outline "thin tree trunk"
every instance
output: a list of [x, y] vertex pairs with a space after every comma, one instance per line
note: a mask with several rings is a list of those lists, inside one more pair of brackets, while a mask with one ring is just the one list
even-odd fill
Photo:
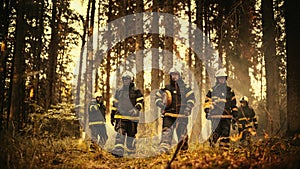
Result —
[[[165, 84], [168, 84], [169, 82], [169, 71], [171, 67], [172, 69], [173, 63], [173, 36], [171, 37], [165, 36], [164, 41], [165, 39], [164, 46], [163, 62], [164, 66], [164, 80]], [[170, 18], [168, 19], [170, 20], [164, 20], [164, 25], [166, 33], [166, 35], [173, 35], [174, 31], [174, 20]], [[173, 7], [173, 1], [171, 0], [166, 0], [165, 2], [164, 9], [165, 13], [172, 15], [174, 14]]]
[[[36, 56], [37, 58], [36, 67], [36, 71], [38, 71], [40, 72], [41, 67], [41, 63], [40, 62], [43, 45], [44, 26], [44, 20], [45, 4], [44, 0], [40, 0], [41, 2], [41, 8], [39, 9], [38, 16], [38, 21], [39, 31], [37, 52]], [[40, 74], [39, 72], [36, 76], [36, 78], [34, 84], [34, 100], [40, 105], [41, 105], [39, 100], [40, 96], [39, 88], [40, 84]], [[43, 96], [42, 98], [45, 100], [45, 99]]]
[[251, 31], [250, 33], [251, 28], [250, 21], [250, 11], [251, 7], [250, 5], [251, 1], [243, 1], [242, 4], [243, 8], [245, 9], [243, 14], [241, 14], [239, 29], [239, 33], [238, 38], [240, 42], [236, 45], [239, 47], [239, 56], [235, 57], [228, 57], [236, 69], [235, 74], [236, 72], [237, 78], [232, 82], [235, 84], [234, 86], [238, 87], [240, 92], [244, 95], [250, 98], [252, 93], [250, 91], [251, 87], [250, 82], [250, 78], [249, 71], [251, 55], [251, 49], [252, 47], [250, 43], [252, 41], [251, 36]]
[[[136, 64], [136, 73], [137, 71], [136, 78], [136, 84], [138, 89], [140, 89], [144, 94], [144, 51], [143, 53], [144, 47], [144, 41], [143, 34], [138, 34], [136, 37], [136, 45], [135, 47], [137, 52], [136, 53], [136, 60], [135, 58]], [[136, 24], [135, 26], [136, 32], [143, 32], [143, 26], [144, 24], [142, 15], [136, 15], [139, 17], [136, 17]], [[143, 1], [136, 1], [136, 11], [137, 13], [141, 13], [144, 12], [144, 6]], [[145, 123], [139, 123], [139, 128], [141, 128], [137, 131], [143, 131], [139, 133], [142, 135], [144, 135], [149, 132], [147, 132], [147, 128], [145, 125]], [[141, 122], [144, 122], [145, 120], [145, 111], [141, 111], [141, 115], [140, 113], [141, 118]], [[147, 105], [147, 100], [145, 100], [145, 101]]]
[[[143, 68], [144, 62], [144, 54], [142, 50], [144, 49], [144, 43], [143, 34], [140, 34], [135, 37], [137, 37], [136, 42], [136, 47], [135, 47], [137, 52], [136, 55], [136, 70], [137, 68], [136, 82], [137, 88], [141, 90], [142, 91], [144, 91], [144, 66]], [[142, 15], [138, 15], [142, 17], [137, 17], [136, 20], [136, 31], [139, 32], [143, 32], [143, 28], [144, 22], [143, 24], [143, 19]], [[136, 1], [137, 5], [136, 9], [137, 13], [141, 13], [144, 12], [144, 8], [143, 1]]]
[[[107, 51], [106, 64], [106, 79], [105, 83], [106, 89], [106, 106], [107, 112], [110, 112], [110, 80], [111, 64], [111, 42], [110, 38], [106, 39], [108, 40], [107, 45], [107, 49], [109, 49], [108, 53]], [[112, 0], [109, 0], [108, 18], [108, 22], [110, 22], [112, 19], [112, 7], [113, 3]], [[111, 28], [109, 23], [107, 34], [108, 33], [109, 35], [107, 36], [110, 36], [110, 32]]]
[[[191, 135], [191, 141], [197, 143], [199, 142], [199, 139], [201, 135], [202, 123], [202, 111], [201, 107], [202, 99], [202, 92], [201, 94], [203, 82], [202, 81], [203, 76], [202, 75], [203, 68], [202, 63], [202, 59], [201, 61], [202, 56], [197, 56], [196, 54], [195, 59], [195, 63], [194, 68], [195, 66], [195, 73], [194, 71], [195, 77], [195, 82], [194, 86], [196, 86], [197, 84], [198, 90], [200, 92], [194, 91], [197, 99], [197, 102], [200, 103], [200, 107], [199, 112], [193, 112], [197, 114], [196, 119], [191, 121], [194, 122]], [[197, 0], [196, 3], [196, 22], [197, 28], [201, 30], [201, 32], [202, 34], [203, 29], [203, 23], [202, 25], [203, 17], [203, 4], [204, 6], [203, 0]], [[195, 48], [197, 48], [196, 50], [200, 51], [200, 55], [203, 55], [203, 39], [199, 39], [199, 38], [203, 38], [202, 35], [199, 37], [194, 37], [196, 38], [194, 42]]]
[[86, 72], [87, 72], [87, 83], [88, 81], [87, 88], [87, 96], [89, 102], [92, 97], [93, 87], [92, 89], [93, 83], [92, 77], [93, 71], [93, 61], [94, 57], [93, 48], [93, 33], [94, 25], [95, 7], [95, 0], [92, 0], [91, 5], [92, 5], [91, 12], [90, 26], [88, 32], [87, 50], [87, 64], [88, 64]]
[[49, 91], [47, 93], [48, 102], [47, 100], [46, 105], [46, 109], [49, 109], [51, 104], [55, 104], [56, 102], [56, 87], [57, 75], [56, 70], [57, 66], [58, 46], [59, 42], [58, 33], [58, 19], [59, 19], [57, 7], [57, 0], [52, 0], [52, 11], [51, 26], [51, 40], [49, 46], [49, 64], [47, 74], [47, 78], [48, 82], [47, 87], [49, 88], [45, 90]]
[[280, 84], [279, 75], [279, 61], [280, 63], [279, 57], [276, 56], [275, 32], [275, 25], [273, 7], [273, 0], [262, 0], [262, 18], [263, 38], [263, 46], [265, 59], [266, 73], [266, 77], [267, 91], [266, 95], [267, 103], [267, 110], [272, 116], [266, 118], [269, 119], [270, 134], [278, 134], [280, 127], [280, 123], [279, 100], [279, 82]]
[[[159, 38], [159, 34], [152, 34], [152, 60], [151, 83], [151, 91], [155, 91], [153, 90], [159, 89], [159, 85], [161, 81], [159, 67], [159, 44], [160, 40]], [[155, 99], [154, 95], [150, 95], [150, 102], [151, 114], [158, 120], [155, 120], [155, 130], [156, 134], [159, 132], [158, 128], [159, 124], [159, 119], [160, 121], [158, 109], [155, 104]], [[159, 17], [156, 13], [153, 17], [152, 26], [153, 31], [155, 32], [159, 32]], [[159, 7], [158, 0], [153, 0], [153, 12], [159, 12]]]
[[[86, 109], [87, 111], [87, 104], [85, 103], [89, 102], [87, 100], [87, 72], [85, 72], [84, 77], [84, 90], [83, 111], [83, 131], [87, 132], [86, 131], [87, 126], [87, 114]], [[85, 23], [84, 32], [85, 30], [83, 40], [82, 48], [81, 52], [82, 58], [83, 60], [83, 54], [85, 46], [85, 38], [88, 33], [89, 25], [90, 16], [90, 12], [91, 0], [89, 0], [88, 3], [87, 10], [87, 14]], [[86, 68], [88, 65], [88, 60], [86, 56], [85, 60]], [[81, 70], [79, 74], [81, 78]], [[80, 91], [80, 87], [79, 85], [79, 89]], [[81, 65], [80, 66], [81, 68]]]
[[[0, 96], [4, 96], [5, 90], [5, 80], [7, 76], [7, 73], [6, 68], [7, 68], [6, 64], [6, 60], [8, 56], [7, 38], [6, 40], [6, 38], [8, 34], [8, 30], [10, 21], [9, 17], [11, 9], [11, 4], [9, 0], [1, 0], [0, 3], [1, 7], [1, 11], [5, 11], [0, 14], [0, 25], [3, 25], [0, 30], [2, 33], [0, 36]], [[4, 112], [5, 101], [5, 97], [0, 97], [0, 132], [2, 128], [2, 127]]]

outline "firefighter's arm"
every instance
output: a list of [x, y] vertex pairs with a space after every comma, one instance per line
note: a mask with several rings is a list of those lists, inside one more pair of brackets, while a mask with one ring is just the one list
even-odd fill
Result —
[[193, 106], [194, 108], [195, 101], [195, 97], [194, 92], [190, 89], [192, 88], [187, 88], [185, 96], [187, 100], [187, 105], [184, 111], [184, 114], [187, 116], [189, 116], [191, 113]]
[[117, 97], [114, 97], [113, 104], [111, 112], [111, 123], [114, 127], [115, 120], [114, 116], [116, 115], [118, 110], [117, 109], [119, 101]]
[[207, 94], [205, 98], [205, 101], [203, 106], [206, 117], [207, 119], [208, 117], [208, 115], [210, 111], [210, 109], [213, 109], [214, 107], [212, 103], [212, 99], [211, 96], [212, 90], [210, 89]]
[[135, 107], [139, 112], [142, 108], [143, 110], [144, 104], [144, 99], [143, 95], [139, 89], [137, 92], [136, 104]]
[[258, 123], [256, 113], [255, 114], [254, 109], [252, 109], [252, 111], [254, 115], [253, 120], [253, 124], [256, 130], [258, 127]]
[[135, 108], [132, 108], [129, 112], [131, 116], [139, 116], [140, 110], [143, 109], [144, 104], [144, 100], [143, 95], [140, 90], [135, 91], [137, 92], [136, 103], [134, 107]]
[[236, 117], [238, 113], [238, 109], [236, 105], [236, 99], [234, 91], [231, 89], [231, 96], [230, 103], [231, 107], [230, 105], [231, 109], [231, 112], [234, 118], [235, 117]]

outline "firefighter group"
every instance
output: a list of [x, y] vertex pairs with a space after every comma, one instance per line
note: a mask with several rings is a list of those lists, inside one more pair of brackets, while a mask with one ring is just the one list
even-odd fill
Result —
[[[228, 76], [225, 69], [222, 68], [215, 72], [216, 84], [207, 92], [203, 106], [203, 110], [205, 117], [211, 124], [211, 133], [208, 142], [211, 147], [218, 147], [223, 150], [228, 150], [230, 145], [230, 132], [231, 128], [234, 130], [238, 129], [238, 133], [242, 141], [251, 139], [251, 135], [256, 131], [258, 124], [255, 111], [249, 105], [249, 100], [247, 96], [242, 96], [239, 101], [240, 105], [238, 108], [234, 91], [227, 83]], [[173, 139], [173, 135], [176, 131], [178, 142], [182, 143], [180, 151], [188, 151], [188, 131], [187, 126], [196, 100], [194, 92], [184, 81], [181, 72], [175, 68], [171, 68], [169, 72], [170, 82], [155, 93], [155, 105], [159, 108], [160, 116], [162, 119], [161, 136], [157, 150], [160, 154], [170, 152]], [[116, 90], [113, 100], [110, 116], [110, 121], [116, 133], [114, 145], [110, 152], [116, 157], [123, 157], [125, 153], [129, 155], [136, 153], [136, 137], [140, 115], [140, 113], [144, 108], [144, 97], [142, 91], [135, 86], [133, 73], [129, 71], [125, 71], [122, 75], [122, 87]], [[92, 147], [99, 145], [103, 146], [106, 144], [108, 137], [106, 129], [106, 108], [103, 102], [103, 96], [99, 93], [95, 93], [93, 100], [89, 103], [88, 110], [90, 132], [91, 132]]]

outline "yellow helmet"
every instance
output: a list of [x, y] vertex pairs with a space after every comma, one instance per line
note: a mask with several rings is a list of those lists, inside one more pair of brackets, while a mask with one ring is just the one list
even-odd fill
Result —
[[215, 74], [215, 76], [216, 78], [221, 77], [227, 77], [226, 69], [222, 68], [223, 69], [219, 69]]
[[247, 102], [247, 104], [249, 100], [248, 97], [244, 96], [242, 98], [241, 96], [240, 102]]

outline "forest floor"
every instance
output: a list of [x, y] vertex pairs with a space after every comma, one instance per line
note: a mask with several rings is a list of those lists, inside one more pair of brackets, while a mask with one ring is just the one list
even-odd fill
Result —
[[[7, 131], [0, 132], [0, 168], [86, 168], [90, 169], [99, 168], [167, 168], [168, 165], [175, 152], [175, 147], [167, 154], [160, 154], [142, 158], [136, 158], [130, 156], [121, 158], [117, 158], [113, 156], [107, 151], [99, 147], [90, 148], [90, 142], [81, 138], [79, 129], [75, 126], [71, 116], [58, 112], [53, 111], [47, 114], [39, 115], [35, 117], [35, 122], [30, 125], [20, 132], [16, 133]], [[271, 137], [265, 136], [255, 140], [251, 144], [244, 146], [238, 141], [232, 143], [230, 149], [227, 151], [209, 147], [207, 143], [197, 144], [191, 144], [189, 150], [184, 152], [180, 151], [170, 165], [170, 168], [277, 168], [285, 168], [292, 169], [300, 168], [300, 134], [290, 138], [280, 137]], [[54, 120], [48, 116], [54, 117], [58, 120]], [[63, 110], [64, 113], [70, 110]], [[60, 116], [64, 116], [63, 120]]]

